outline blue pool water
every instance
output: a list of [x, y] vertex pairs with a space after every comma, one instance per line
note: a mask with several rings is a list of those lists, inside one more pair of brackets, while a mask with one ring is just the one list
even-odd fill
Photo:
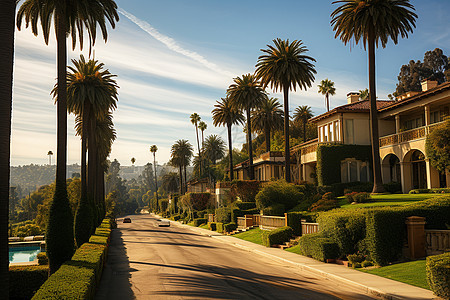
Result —
[[10, 247], [9, 250], [9, 263], [29, 262], [33, 261], [36, 259], [37, 255], [41, 251], [39, 246], [29, 246], [25, 247]]

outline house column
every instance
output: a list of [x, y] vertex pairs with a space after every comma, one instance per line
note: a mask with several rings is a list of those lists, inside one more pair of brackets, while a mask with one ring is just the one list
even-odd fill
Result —
[[431, 117], [430, 112], [430, 107], [431, 106], [427, 105], [425, 107], [424, 105], [425, 119], [425, 126], [426, 126], [430, 125], [430, 121]]
[[339, 128], [340, 132], [340, 140], [343, 145], [344, 143], [344, 120], [343, 115], [341, 112], [340, 119], [340, 124]]
[[436, 169], [431, 166], [430, 159], [428, 158], [425, 159], [426, 167], [427, 183], [427, 187], [428, 189], [435, 188], [439, 188], [439, 173]]
[[382, 160], [381, 166], [382, 174], [382, 182], [384, 183], [388, 183], [392, 182], [392, 179], [390, 175], [390, 168], [389, 159], [385, 158], [387, 159]]
[[401, 178], [402, 189], [402, 193], [406, 194], [407, 193], [412, 189], [412, 176], [411, 163], [409, 162], [400, 162]]
[[396, 133], [399, 133], [400, 132], [401, 124], [400, 119], [400, 115], [396, 114], [398, 115], [395, 115], [395, 125]]

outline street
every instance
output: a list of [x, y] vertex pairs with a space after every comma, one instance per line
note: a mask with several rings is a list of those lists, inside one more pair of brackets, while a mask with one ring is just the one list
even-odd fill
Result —
[[156, 219], [149, 214], [129, 216], [133, 222], [125, 224], [119, 221], [117, 230], [113, 230], [107, 262], [97, 294], [96, 299], [239, 299], [373, 299], [359, 291], [301, 271], [290, 265], [281, 263], [226, 244], [208, 236], [198, 234], [171, 221], [171, 227], [158, 227]]

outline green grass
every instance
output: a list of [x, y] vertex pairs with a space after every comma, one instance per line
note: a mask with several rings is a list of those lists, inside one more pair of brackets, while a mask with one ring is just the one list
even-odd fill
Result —
[[426, 260], [419, 260], [403, 263], [395, 264], [388, 266], [378, 268], [370, 269], [356, 269], [368, 273], [391, 279], [426, 289], [430, 289], [427, 282], [426, 277]]
[[202, 224], [204, 225], [200, 225], [199, 228], [205, 229], [209, 229], [209, 228], [208, 224]]
[[295, 245], [295, 246], [285, 249], [286, 251], [298, 254], [300, 254], [300, 247], [299, 245]]
[[427, 194], [397, 194], [375, 195], [371, 196], [373, 202], [356, 204], [353, 205], [348, 203], [344, 196], [338, 198], [339, 204], [341, 208], [348, 209], [352, 209], [366, 207], [392, 206], [403, 205], [427, 199], [438, 196], [438, 194], [429, 193]]
[[261, 232], [264, 231], [258, 228], [255, 228], [250, 230], [233, 235], [233, 237], [239, 238], [247, 241], [262, 245], [263, 243], [262, 244]]

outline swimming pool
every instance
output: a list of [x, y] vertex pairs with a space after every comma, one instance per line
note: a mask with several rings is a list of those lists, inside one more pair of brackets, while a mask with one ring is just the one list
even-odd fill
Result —
[[24, 247], [10, 247], [9, 250], [9, 263], [13, 263], [30, 262], [35, 260], [37, 256], [37, 254], [41, 252], [41, 250], [39, 246], [28, 246]]

